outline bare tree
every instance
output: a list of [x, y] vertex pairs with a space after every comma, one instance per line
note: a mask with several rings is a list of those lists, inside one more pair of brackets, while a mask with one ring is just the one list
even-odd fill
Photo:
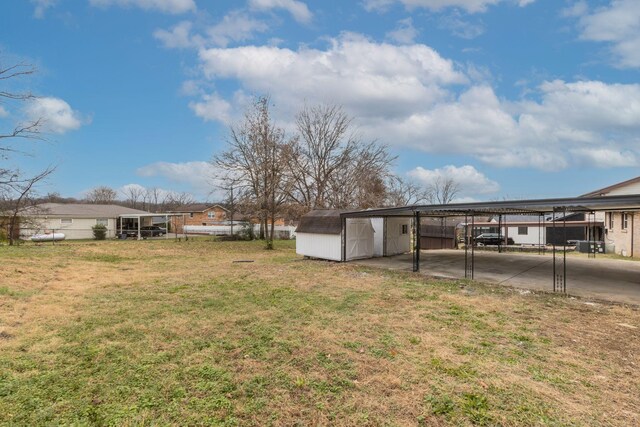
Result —
[[187, 192], [170, 192], [166, 195], [164, 206], [164, 210], [177, 210], [181, 208], [195, 203], [193, 195]]
[[[268, 249], [273, 249], [273, 242], [275, 223], [280, 206], [285, 202], [288, 192], [286, 188], [287, 183], [285, 179], [286, 159], [290, 152], [290, 143], [286, 138], [284, 130], [276, 126], [271, 118], [269, 106], [269, 98], [264, 96], [257, 99], [255, 103], [246, 111], [243, 121], [231, 127], [228, 139], [228, 149], [214, 157], [213, 162], [226, 176], [233, 176], [237, 179], [238, 190], [249, 196], [255, 204], [261, 224], [265, 231]], [[271, 222], [270, 228], [266, 228], [269, 221]]]
[[[0, 211], [8, 218], [7, 231], [9, 244], [13, 246], [19, 233], [21, 214], [25, 221], [35, 217], [35, 203], [30, 203], [35, 202], [34, 197], [35, 186], [53, 173], [54, 167], [49, 167], [44, 171], [35, 176], [27, 178], [18, 178], [8, 183], [4, 186], [0, 201]], [[30, 206], [31, 210], [27, 212]]]
[[429, 203], [432, 199], [432, 195], [429, 189], [421, 186], [411, 181], [405, 180], [398, 176], [394, 175], [389, 178], [387, 182], [386, 206], [405, 206], [417, 204]]
[[352, 119], [344, 112], [340, 106], [332, 105], [320, 105], [312, 107], [305, 106], [296, 116], [296, 124], [299, 137], [293, 147], [288, 166], [291, 182], [291, 190], [290, 197], [294, 200], [310, 209], [327, 207], [332, 176], [339, 171], [348, 169], [356, 151], [358, 142], [351, 129]]
[[431, 196], [431, 202], [439, 204], [449, 204], [457, 196], [460, 191], [460, 185], [452, 178], [447, 178], [438, 176], [435, 180], [429, 187], [429, 189]]
[[291, 183], [289, 197], [310, 209], [319, 208], [369, 207], [382, 205], [385, 197], [385, 182], [389, 173], [389, 168], [394, 159], [388, 152], [387, 148], [374, 142], [363, 144], [353, 130], [352, 119], [337, 105], [322, 105], [313, 107], [305, 107], [297, 114], [296, 121], [299, 138], [294, 141], [288, 161], [288, 175]]
[[[0, 129], [0, 212], [9, 217], [8, 226], [8, 235], [10, 244], [14, 244], [14, 238], [18, 233], [19, 223], [19, 215], [30, 201], [35, 201], [35, 193], [36, 185], [48, 177], [55, 170], [51, 166], [33, 176], [27, 176], [18, 168], [8, 165], [8, 161], [11, 155], [18, 154], [24, 154], [25, 150], [16, 143], [24, 139], [43, 139], [41, 132], [42, 119], [38, 119], [18, 123], [9, 130]], [[10, 80], [27, 76], [36, 72], [33, 66], [22, 63], [4, 67], [0, 62], [0, 106], [7, 103], [14, 104], [32, 100], [36, 98], [31, 92], [14, 92], [5, 89], [6, 83]]]
[[98, 186], [89, 191], [85, 196], [85, 200], [90, 203], [97, 204], [110, 204], [116, 201], [117, 196], [117, 192], [113, 189], [107, 186]]
[[123, 187], [121, 191], [125, 198], [125, 200], [128, 206], [134, 209], [138, 209], [138, 204], [143, 202], [144, 196], [146, 189], [138, 184], [131, 184]]

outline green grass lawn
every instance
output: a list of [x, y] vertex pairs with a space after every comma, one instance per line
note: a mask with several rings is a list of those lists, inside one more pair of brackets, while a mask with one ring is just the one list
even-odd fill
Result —
[[57, 245], [0, 247], [0, 424], [5, 425], [444, 425], [640, 425], [640, 313], [633, 307], [585, 303], [581, 300], [462, 281], [430, 280], [414, 274], [373, 270], [346, 264], [303, 260], [295, 254], [295, 242], [277, 242], [275, 251], [263, 251], [261, 242], [216, 242], [203, 239], [186, 241], [150, 241], [68, 242]]

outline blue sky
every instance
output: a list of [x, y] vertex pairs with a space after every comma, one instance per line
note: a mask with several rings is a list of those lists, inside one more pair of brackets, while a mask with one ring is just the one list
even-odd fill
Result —
[[460, 200], [482, 200], [572, 196], [640, 175], [640, 2], [633, 0], [367, 0], [351, 1], [254, 0], [238, 1], [162, 0], [6, 0], [0, 6], [0, 59], [4, 65], [19, 62], [34, 64], [39, 72], [19, 83], [42, 97], [27, 105], [5, 104], [0, 105], [0, 130], [28, 117], [47, 117], [47, 142], [28, 144], [29, 157], [15, 156], [11, 161], [32, 172], [54, 163], [58, 170], [42, 190], [78, 197], [94, 186], [107, 185], [119, 190], [131, 185], [192, 192], [199, 200], [210, 198], [209, 159], [224, 147], [229, 124], [238, 119], [252, 96], [270, 94], [279, 124], [293, 132], [292, 118], [304, 103], [338, 103], [353, 117], [363, 139], [386, 143], [397, 157], [395, 172], [423, 184], [438, 176], [454, 177], [461, 185]]

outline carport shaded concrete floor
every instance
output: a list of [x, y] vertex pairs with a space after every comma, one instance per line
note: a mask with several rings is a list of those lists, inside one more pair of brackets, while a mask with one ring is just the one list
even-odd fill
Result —
[[[567, 254], [567, 293], [576, 296], [640, 305], [640, 262], [636, 261], [599, 258], [587, 258]], [[549, 291], [553, 291], [553, 259], [550, 251], [543, 255], [516, 253], [501, 253], [485, 251], [475, 251], [474, 280], [495, 283], [526, 289]], [[463, 250], [432, 250], [421, 252], [421, 273], [430, 276], [450, 278], [464, 278], [465, 264]], [[412, 271], [412, 253], [392, 257], [357, 260], [352, 262], [358, 265]], [[556, 267], [562, 269], [562, 257], [560, 252]]]

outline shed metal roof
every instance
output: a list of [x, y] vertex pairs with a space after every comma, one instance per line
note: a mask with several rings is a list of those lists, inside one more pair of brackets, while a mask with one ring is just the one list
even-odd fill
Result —
[[311, 211], [301, 217], [296, 233], [332, 234], [340, 234], [342, 229], [341, 214], [348, 211], [343, 210], [329, 209], [321, 209]]

